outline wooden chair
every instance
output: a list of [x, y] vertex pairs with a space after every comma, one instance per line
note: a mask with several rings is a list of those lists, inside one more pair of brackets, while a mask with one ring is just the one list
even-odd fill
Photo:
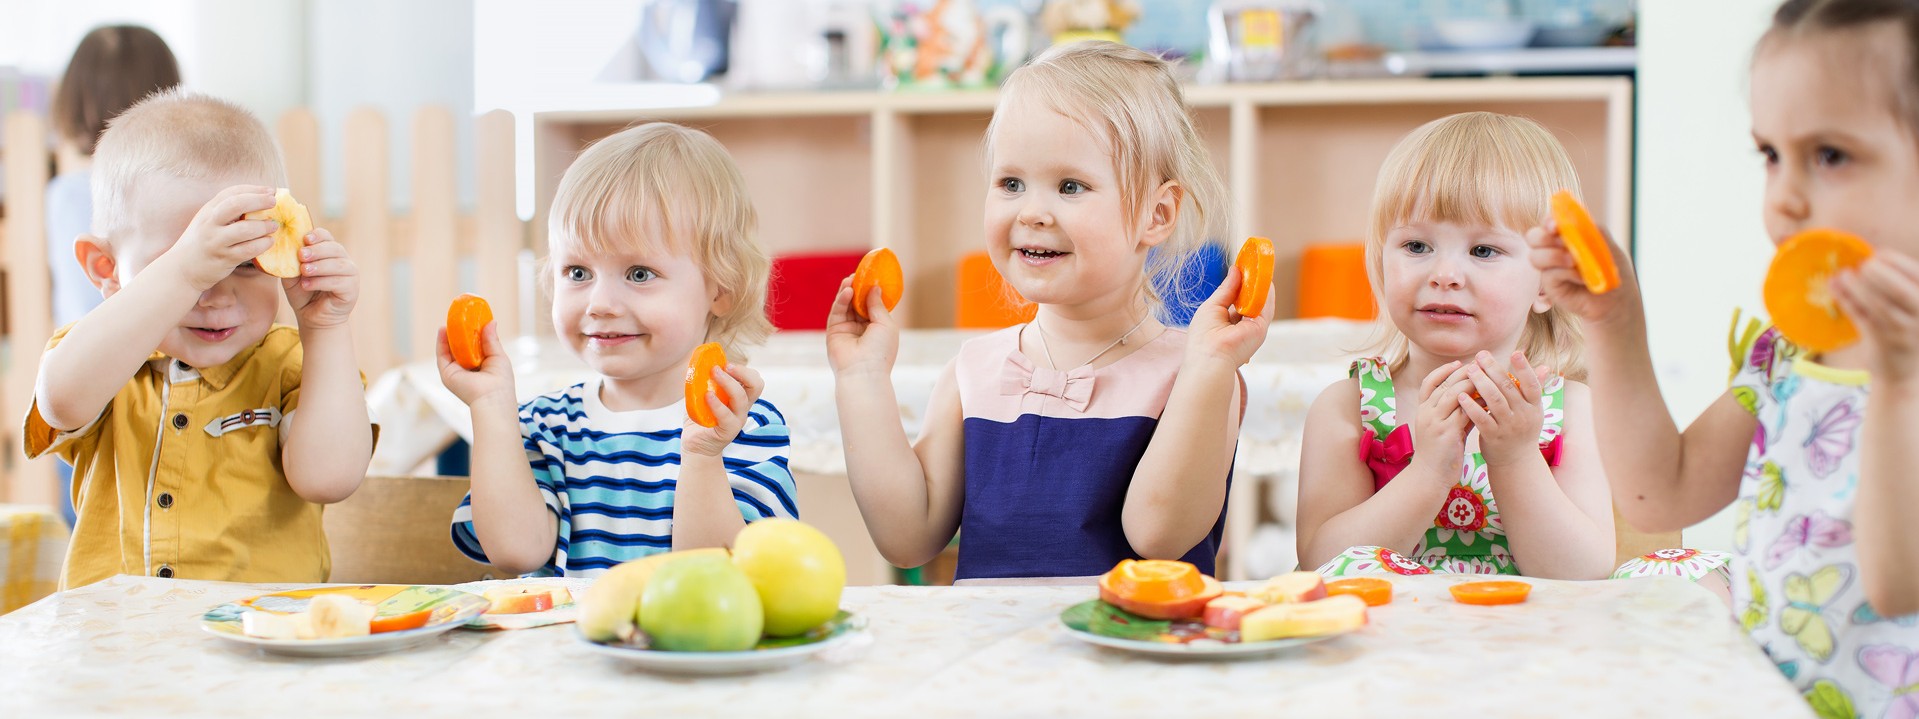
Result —
[[349, 583], [449, 584], [506, 577], [489, 565], [476, 563], [459, 552], [451, 541], [449, 523], [453, 511], [467, 491], [470, 482], [464, 477], [367, 477], [361, 487], [347, 500], [327, 507], [322, 517], [332, 556], [331, 582]]

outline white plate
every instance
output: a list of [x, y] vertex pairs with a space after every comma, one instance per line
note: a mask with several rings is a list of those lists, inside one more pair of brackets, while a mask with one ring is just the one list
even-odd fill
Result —
[[815, 643], [783, 648], [732, 652], [680, 652], [652, 650], [596, 643], [586, 639], [575, 631], [575, 636], [593, 652], [627, 662], [646, 670], [666, 674], [689, 675], [734, 675], [780, 669], [803, 663], [817, 654], [869, 641], [864, 617], [855, 615], [847, 620], [847, 626], [833, 636]]
[[[336, 585], [255, 596], [223, 604], [208, 611], [201, 619], [202, 630], [224, 640], [257, 647], [271, 653], [307, 657], [336, 657], [378, 654], [417, 645], [464, 624], [485, 610], [489, 603], [480, 596], [443, 587], [391, 585]], [[415, 629], [336, 639], [276, 640], [248, 636], [240, 631], [240, 616], [246, 611], [263, 608], [278, 611], [302, 611], [308, 598], [320, 594], [343, 594], [400, 613], [418, 608], [432, 608], [434, 612], [426, 626]]]
[[1062, 626], [1067, 633], [1080, 641], [1103, 647], [1160, 657], [1200, 659], [1232, 659], [1268, 656], [1293, 648], [1334, 638], [1338, 635], [1271, 640], [1245, 643], [1208, 642], [1193, 644], [1132, 640], [1107, 637]]

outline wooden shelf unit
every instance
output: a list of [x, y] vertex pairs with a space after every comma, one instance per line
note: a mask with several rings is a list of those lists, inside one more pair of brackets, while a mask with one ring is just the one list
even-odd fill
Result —
[[[981, 209], [987, 187], [981, 142], [998, 94], [988, 91], [936, 93], [829, 92], [737, 95], [708, 106], [628, 111], [551, 112], [535, 114], [535, 250], [544, 252], [545, 216], [559, 178], [581, 147], [633, 123], [663, 119], [704, 129], [726, 145], [743, 172], [761, 218], [761, 235], [774, 255], [888, 246], [900, 254], [909, 276], [902, 310], [914, 328], [950, 327], [954, 321], [955, 269], [961, 256], [984, 248]], [[1547, 126], [1565, 144], [1581, 177], [1585, 198], [1603, 224], [1629, 245], [1633, 85], [1627, 77], [1571, 78], [1403, 79], [1199, 86], [1186, 90], [1204, 137], [1228, 184], [1235, 207], [1231, 247], [1250, 234], [1270, 237], [1278, 249], [1278, 318], [1295, 317], [1294, 280], [1302, 247], [1312, 244], [1362, 240], [1376, 171], [1393, 144], [1419, 124], [1456, 112], [1486, 110], [1529, 116]]]

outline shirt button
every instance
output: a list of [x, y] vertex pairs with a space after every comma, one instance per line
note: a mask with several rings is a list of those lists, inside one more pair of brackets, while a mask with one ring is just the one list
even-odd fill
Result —
[[169, 493], [162, 493], [157, 498], [157, 503], [160, 508], [164, 509], [168, 509], [174, 504], [173, 496]]
[[172, 424], [175, 429], [184, 429], [188, 423], [188, 417], [183, 413], [178, 413], [172, 419]]
[[174, 575], [174, 570], [168, 565], [162, 565], [156, 573], [159, 578], [172, 578]]

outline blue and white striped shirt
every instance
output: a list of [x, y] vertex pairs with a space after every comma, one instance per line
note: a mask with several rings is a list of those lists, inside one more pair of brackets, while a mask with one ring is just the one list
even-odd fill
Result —
[[[659, 409], [611, 412], [599, 401], [599, 382], [593, 381], [535, 398], [520, 407], [519, 414], [526, 456], [549, 510], [557, 516], [559, 531], [553, 557], [535, 576], [592, 577], [622, 562], [670, 550], [675, 487], [681, 461], [681, 429], [686, 418], [683, 401]], [[796, 491], [785, 453], [790, 443], [785, 419], [768, 401], [758, 400], [742, 430], [722, 456], [735, 502], [747, 522], [770, 517], [797, 518]], [[452, 514], [452, 539], [463, 553], [479, 562], [488, 561], [473, 528], [470, 493]]]

